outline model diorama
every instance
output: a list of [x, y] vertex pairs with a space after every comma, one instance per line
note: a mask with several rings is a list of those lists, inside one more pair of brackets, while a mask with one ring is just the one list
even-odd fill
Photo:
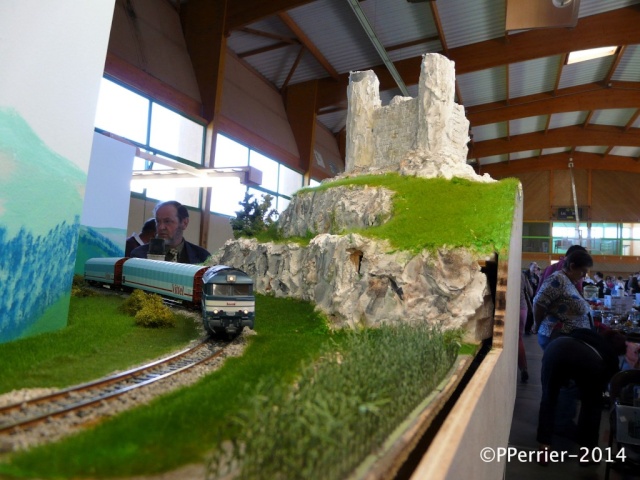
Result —
[[[517, 181], [498, 182], [477, 174], [466, 164], [468, 125], [462, 108], [454, 103], [454, 73], [452, 61], [431, 53], [423, 58], [418, 98], [396, 98], [382, 108], [376, 78], [372, 72], [352, 72], [349, 90], [346, 173], [296, 194], [277, 224], [283, 240], [266, 243], [246, 238], [231, 240], [203, 266], [127, 258], [92, 259], [87, 262], [86, 280], [109, 285], [145, 289], [191, 303], [202, 302], [205, 327], [209, 333], [231, 332], [254, 326], [254, 291], [269, 307], [287, 297], [287, 310], [277, 318], [265, 309], [274, 327], [263, 335], [258, 312], [258, 334], [238, 362], [231, 363], [227, 377], [210, 375], [184, 393], [172, 394], [153, 405], [156, 410], [99, 425], [95, 439], [88, 434], [55, 447], [47, 458], [67, 459], [78, 447], [102, 454], [98, 460], [74, 471], [72, 476], [97, 475], [111, 467], [102, 442], [111, 437], [132, 448], [117, 450], [118, 476], [152, 472], [167, 471], [210, 457], [205, 472], [198, 469], [198, 478], [365, 478], [371, 470], [376, 478], [390, 478], [424, 432], [455, 389], [470, 361], [461, 366], [456, 342], [430, 342], [435, 336], [463, 330], [466, 342], [478, 344], [494, 335], [494, 300], [485, 267], [507, 257], [515, 208], [521, 198]], [[429, 472], [420, 478], [494, 478], [501, 465], [482, 464], [474, 449], [481, 441], [505, 445], [514, 391], [515, 356], [497, 354], [483, 361], [470, 397], [458, 391], [453, 421], [433, 430], [447, 437], [430, 443], [448, 450], [434, 453], [437, 473]], [[312, 317], [326, 319], [330, 330], [356, 330], [373, 340], [366, 357], [358, 357], [364, 343], [338, 351], [313, 350], [308, 368], [300, 366], [308, 344], [328, 337], [326, 329], [307, 320]], [[15, 459], [17, 465], [31, 472], [31, 456]], [[158, 446], [170, 445], [171, 454], [158, 455]], [[495, 295], [497, 308], [504, 310], [504, 296]], [[339, 341], [359, 341], [357, 335], [343, 335]], [[243, 367], [259, 376], [241, 375]], [[161, 427], [149, 428], [152, 417]], [[487, 400], [493, 403], [476, 415]], [[225, 309], [232, 302], [234, 316]], [[312, 304], [320, 315], [311, 315]]]
[[[466, 341], [477, 342], [491, 335], [493, 305], [486, 275], [481, 270], [486, 260], [495, 260], [494, 252], [508, 243], [517, 181], [504, 187], [486, 175], [480, 176], [466, 163], [469, 124], [462, 107], [454, 102], [454, 67], [452, 62], [439, 54], [427, 54], [422, 61], [418, 98], [395, 97], [388, 106], [381, 106], [377, 79], [372, 72], [352, 72], [348, 93], [346, 173], [339, 177], [324, 181], [320, 187], [298, 192], [277, 223], [285, 240], [313, 236], [307, 247], [295, 242], [259, 243], [253, 238], [229, 241], [212, 262], [233, 265], [256, 279], [256, 292], [311, 301], [338, 327], [405, 323], [414, 324], [426, 323], [443, 327], [466, 329]], [[484, 218], [480, 213], [475, 216], [476, 225], [466, 225], [462, 215], [483, 207], [472, 197], [461, 203], [457, 197], [468, 195], [474, 184], [485, 190], [503, 188], [507, 195], [493, 213], [501, 218]], [[420, 237], [426, 232], [433, 233], [432, 240], [401, 245], [373, 232], [377, 229], [399, 230], [404, 227], [393, 223], [406, 214], [413, 225], [413, 236]], [[394, 204], [406, 193], [384, 185], [386, 180], [392, 183], [399, 177], [425, 184], [412, 187], [421, 189], [421, 203]], [[456, 185], [446, 186], [444, 195], [431, 193], [427, 179], [449, 180], [458, 178], [458, 187], [466, 181], [469, 188], [456, 189]], [[492, 238], [480, 231], [484, 224], [501, 224], [504, 230]], [[453, 226], [464, 238], [438, 238], [439, 232], [449, 230]], [[433, 219], [444, 207], [450, 208], [445, 218]]]

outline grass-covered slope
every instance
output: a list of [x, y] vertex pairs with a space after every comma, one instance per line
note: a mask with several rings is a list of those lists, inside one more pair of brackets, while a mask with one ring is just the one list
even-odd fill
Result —
[[[387, 174], [349, 178], [323, 184], [314, 189], [319, 190], [348, 185], [361, 185], [385, 187], [395, 192], [393, 216], [388, 222], [381, 226], [358, 231], [362, 235], [388, 240], [396, 249], [417, 252], [423, 250], [434, 250], [441, 247], [465, 247], [480, 253], [504, 252], [508, 248], [516, 193], [519, 183], [518, 179], [507, 179], [493, 183], [482, 183], [459, 179], [448, 180], [439, 178], [430, 179]], [[303, 195], [310, 189], [303, 189], [297, 195]]]
[[[331, 334], [324, 321], [308, 302], [257, 296], [256, 336], [249, 336], [249, 344], [241, 357], [227, 359], [225, 365], [193, 386], [171, 393], [147, 406], [128, 411], [93, 428], [58, 442], [0, 459], [0, 478], [103, 478], [150, 474], [169, 471], [187, 464], [202, 462], [226, 440], [250, 447], [236, 449], [233, 456], [246, 466], [240, 478], [280, 478], [309, 478], [310, 472], [316, 472], [315, 478], [343, 478], [366, 457], [447, 373], [456, 357], [458, 336], [453, 332], [441, 333], [427, 326], [421, 329], [406, 328]], [[65, 357], [48, 346], [43, 353], [34, 353], [24, 364], [16, 359], [20, 354], [0, 344], [0, 356], [10, 358], [16, 373], [29, 373], [28, 364], [44, 378], [70, 375], [73, 367], [88, 361], [92, 351], [108, 365], [115, 355], [106, 348], [110, 336], [117, 336], [112, 348], [127, 342], [120, 332], [128, 329], [132, 341], [147, 350], [171, 337], [179, 343], [184, 339], [184, 329], [152, 330], [134, 328], [127, 321], [95, 331], [94, 325], [81, 321], [73, 323], [65, 338], [56, 339], [75, 354]], [[114, 315], [121, 300], [111, 297], [97, 303], [97, 307]], [[74, 299], [74, 311], [89, 312], [95, 299]], [[3, 386], [24, 385], [16, 375]], [[56, 363], [68, 367], [59, 372]]]
[[[250, 344], [242, 357], [227, 359], [223, 368], [210, 375], [194, 386], [174, 392], [150, 405], [127, 412], [96, 427], [56, 443], [13, 455], [0, 461], [0, 478], [99, 478], [163, 472], [203, 460], [205, 454], [221, 441], [239, 435], [233, 418], [249, 407], [253, 392], [261, 380], [272, 377], [277, 383], [290, 384], [298, 373], [301, 362], [316, 358], [321, 348], [330, 338], [324, 322], [307, 302], [257, 296], [256, 308], [259, 313], [256, 329], [258, 335], [250, 337]], [[134, 326], [132, 317], [119, 317], [118, 308], [123, 300], [116, 297], [100, 298], [74, 298], [71, 309], [77, 316], [68, 329], [62, 330], [59, 337], [38, 336], [32, 339], [41, 342], [41, 347], [20, 341], [13, 344], [0, 345], [0, 355], [11, 367], [11, 376], [3, 380], [3, 390], [37, 385], [41, 386], [64, 385], [94, 378], [106, 371], [95, 362], [112, 365], [117, 357], [126, 357], [129, 362], [140, 362], [140, 355], [147, 356], [173, 341], [175, 348], [196, 336], [187, 324], [174, 329], [143, 329]], [[97, 309], [112, 319], [99, 328], [90, 318], [98, 318]], [[94, 376], [84, 370], [84, 364], [92, 364]], [[75, 368], [83, 370], [83, 374], [75, 377]]]
[[0, 394], [25, 388], [60, 388], [89, 381], [117, 370], [125, 370], [132, 366], [182, 348], [201, 334], [193, 318], [182, 315], [177, 316], [176, 329], [144, 329], [135, 326], [133, 318], [117, 310], [123, 299], [115, 296], [96, 296], [92, 297], [71, 297], [67, 328], [0, 344], [0, 357], [2, 361], [2, 374], [0, 378]]

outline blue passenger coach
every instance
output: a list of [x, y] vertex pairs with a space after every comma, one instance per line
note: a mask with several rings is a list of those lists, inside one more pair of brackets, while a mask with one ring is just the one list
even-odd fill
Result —
[[244, 272], [235, 268], [221, 265], [211, 267], [146, 259], [113, 257], [109, 258], [92, 258], [85, 262], [85, 280], [92, 285], [107, 285], [112, 289], [131, 288], [156, 293], [168, 298], [180, 301], [189, 306], [201, 309], [204, 328], [211, 335], [225, 334], [230, 337], [239, 334], [245, 326], [254, 329], [255, 307], [255, 299], [253, 291], [254, 280]]

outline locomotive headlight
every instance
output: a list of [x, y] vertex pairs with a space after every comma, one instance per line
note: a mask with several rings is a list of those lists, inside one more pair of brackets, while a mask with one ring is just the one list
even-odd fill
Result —
[[220, 312], [219, 311], [218, 309], [214, 309], [213, 312], [214, 315], [216, 315]]
[[231, 283], [235, 283], [236, 281], [236, 275], [227, 275], [227, 282]]
[[246, 315], [249, 313], [248, 310], [244, 310], [243, 313]]

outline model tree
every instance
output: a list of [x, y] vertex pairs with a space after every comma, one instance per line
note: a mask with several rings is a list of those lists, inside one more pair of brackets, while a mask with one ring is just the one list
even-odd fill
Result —
[[230, 220], [235, 238], [246, 237], [254, 237], [262, 233], [275, 229], [279, 214], [275, 208], [271, 208], [273, 197], [268, 194], [262, 195], [262, 201], [260, 202], [247, 192], [243, 201], [238, 202], [243, 209], [236, 211], [236, 218]]

